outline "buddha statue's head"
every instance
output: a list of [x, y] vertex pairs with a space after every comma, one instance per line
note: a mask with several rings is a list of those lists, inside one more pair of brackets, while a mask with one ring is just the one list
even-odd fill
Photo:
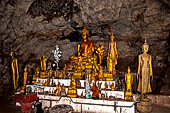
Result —
[[84, 24], [84, 29], [82, 31], [82, 36], [84, 40], [85, 41], [86, 41], [89, 35], [89, 33], [85, 25]]
[[142, 49], [144, 53], [147, 53], [149, 49], [149, 45], [147, 43], [145, 38], [145, 43], [143, 44]]
[[113, 42], [115, 38], [114, 39], [114, 35], [112, 31], [111, 40]]
[[130, 66], [128, 66], [128, 71], [129, 75], [131, 71], [130, 69]]

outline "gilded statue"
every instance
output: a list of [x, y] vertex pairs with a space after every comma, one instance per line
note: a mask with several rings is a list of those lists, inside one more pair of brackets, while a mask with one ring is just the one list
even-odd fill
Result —
[[61, 91], [60, 95], [62, 96], [66, 96], [66, 92], [64, 84], [62, 84]]
[[115, 90], [114, 83], [113, 81], [111, 85], [110, 84], [111, 91], [114, 91]]
[[125, 74], [125, 79], [126, 87], [126, 91], [131, 92], [133, 80], [133, 75], [131, 73], [129, 65], [128, 67], [128, 72], [129, 73]]
[[59, 81], [56, 87], [56, 91], [58, 92], [56, 92], [57, 96], [60, 96], [61, 86], [60, 87], [60, 83]]
[[67, 96], [73, 98], [77, 97], [77, 91], [75, 79], [72, 77], [72, 79], [70, 83], [70, 87], [69, 85]]
[[103, 54], [104, 50], [104, 46], [100, 43], [98, 49], [97, 47], [96, 53], [98, 54], [99, 60], [99, 64], [101, 65], [102, 64]]
[[141, 94], [142, 99], [144, 97], [145, 99], [146, 93], [152, 92], [151, 87], [150, 79], [154, 80], [153, 79], [152, 66], [152, 59], [151, 55], [147, 54], [149, 47], [150, 46], [146, 43], [146, 39], [145, 42], [142, 47], [143, 54], [140, 54], [138, 60], [138, 70], [137, 75], [138, 85], [137, 92], [138, 90]]
[[44, 54], [41, 59], [40, 57], [41, 70], [42, 71], [47, 71], [47, 58], [45, 58]]
[[133, 75], [131, 73], [129, 65], [128, 68], [128, 73], [126, 74], [125, 75], [126, 91], [125, 94], [125, 100], [132, 100], [132, 87], [133, 79]]
[[84, 41], [79, 48], [81, 49], [77, 52], [81, 51], [80, 52], [81, 56], [86, 56], [90, 54], [90, 55], [94, 52], [94, 48], [95, 46], [93, 42], [89, 40], [88, 41], [89, 33], [85, 25], [84, 28], [82, 32], [82, 37]]
[[14, 90], [16, 90], [18, 86], [19, 74], [18, 67], [18, 63], [17, 58], [14, 57], [14, 53], [12, 49], [11, 50], [10, 54], [11, 58], [11, 64], [12, 74], [13, 86]]
[[[109, 42], [109, 48], [108, 53], [108, 57], [107, 65], [112, 65], [112, 71], [115, 70], [115, 66], [117, 63], [118, 56], [116, 44], [115, 39], [113, 34], [112, 32], [111, 38], [111, 42]], [[112, 64], [108, 64], [109, 63], [111, 63], [112, 62]], [[111, 59], [112, 61], [110, 61]]]

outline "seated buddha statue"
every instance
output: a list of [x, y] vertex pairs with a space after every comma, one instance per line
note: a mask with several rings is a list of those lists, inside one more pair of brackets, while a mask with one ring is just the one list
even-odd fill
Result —
[[72, 79], [70, 83], [70, 87], [69, 85], [67, 96], [73, 98], [77, 97], [77, 92], [75, 79], [72, 77]]
[[114, 91], [115, 89], [113, 81], [111, 85], [110, 84], [111, 91]]
[[88, 40], [89, 34], [88, 30], [87, 29], [85, 25], [83, 31], [82, 29], [82, 34], [83, 42], [77, 46], [77, 50], [76, 54], [72, 55], [70, 58], [70, 64], [68, 66], [69, 70], [71, 70], [75, 69], [74, 77], [79, 78], [81, 79], [82, 77], [81, 73], [84, 69], [84, 71], [88, 69], [89, 70], [94, 70], [99, 69], [98, 67], [98, 63], [96, 63], [97, 61], [97, 57], [95, 57], [93, 53], [94, 53], [95, 49], [96, 48], [94, 43], [92, 41]]
[[81, 45], [80, 48], [81, 49], [80, 54], [82, 56], [86, 56], [92, 54], [94, 52], [94, 48], [95, 46], [93, 42], [89, 40], [88, 41], [89, 33], [85, 25], [84, 28], [82, 32], [82, 36], [84, 41]]
[[77, 55], [80, 51], [80, 56], [85, 57], [89, 55], [93, 55], [92, 54], [94, 51], [95, 45], [92, 41], [88, 40], [89, 34], [88, 30], [87, 29], [85, 25], [84, 28], [82, 31], [82, 33], [83, 43], [79, 44], [78, 43], [77, 50], [77, 54], [74, 55], [69, 58], [74, 59], [76, 59], [78, 55]]

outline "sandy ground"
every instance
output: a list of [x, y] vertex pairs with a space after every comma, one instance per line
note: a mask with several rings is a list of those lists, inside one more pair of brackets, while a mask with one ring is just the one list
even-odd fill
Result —
[[[5, 97], [0, 97], [0, 113], [21, 113], [20, 107], [16, 107], [15, 104], [10, 104], [8, 103], [8, 99]], [[170, 108], [165, 107], [157, 105], [152, 105], [152, 109], [153, 109], [152, 113], [170, 113]]]

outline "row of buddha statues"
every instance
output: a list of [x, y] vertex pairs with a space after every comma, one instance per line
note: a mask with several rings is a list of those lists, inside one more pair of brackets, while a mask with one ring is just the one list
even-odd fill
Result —
[[[69, 64], [65, 64], [64, 68], [62, 72], [58, 70], [58, 68], [55, 69], [57, 70], [52, 70], [51, 65], [51, 64], [47, 66], [47, 57], [46, 59], [44, 54], [40, 60], [40, 71], [38, 66], [33, 77], [33, 82], [31, 83], [36, 83], [37, 78], [46, 78], [53, 77], [64, 78], [64, 76], [67, 76], [74, 79], [77, 78], [82, 79], [84, 75], [88, 75], [89, 84], [90, 83], [97, 78], [99, 80], [113, 81], [114, 79], [114, 75], [116, 74], [115, 65], [117, 64], [118, 54], [116, 44], [113, 33], [112, 33], [111, 37], [111, 41], [109, 43], [108, 53], [107, 60], [107, 72], [103, 73], [102, 63], [104, 48], [104, 47], [101, 43], [98, 48], [93, 42], [88, 39], [89, 35], [89, 33], [86, 27], [85, 26], [82, 32], [83, 42], [84, 43], [78, 44], [77, 48], [77, 52], [74, 55], [70, 56], [70, 62]], [[142, 99], [143, 98], [145, 98], [146, 93], [147, 93], [151, 92], [151, 88], [150, 79], [153, 79], [152, 68], [152, 60], [151, 55], [147, 54], [149, 47], [150, 46], [145, 42], [142, 48], [143, 53], [139, 55], [138, 62], [138, 70], [137, 74], [138, 86], [137, 91], [141, 92]], [[13, 84], [15, 91], [18, 86], [18, 82], [19, 76], [17, 59], [14, 57], [14, 53], [11, 49], [10, 57], [11, 55], [11, 64], [12, 74]], [[130, 68], [128, 68], [128, 72], [125, 76], [126, 90], [127, 99], [131, 98], [132, 95], [131, 92], [133, 80], [133, 76], [130, 72]], [[73, 79], [70, 88], [69, 86], [68, 95], [71, 97], [75, 97], [76, 90], [75, 84]], [[98, 57], [99, 61], [96, 61]], [[74, 96], [71, 96], [72, 92]], [[68, 72], [67, 74], [65, 73]]]

